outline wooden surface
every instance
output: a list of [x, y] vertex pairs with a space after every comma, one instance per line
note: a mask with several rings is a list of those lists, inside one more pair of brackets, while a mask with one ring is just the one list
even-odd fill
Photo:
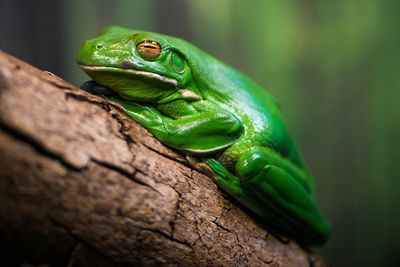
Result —
[[41, 71], [0, 51], [0, 236], [1, 266], [18, 266], [22, 263], [46, 266], [294, 266], [326, 266], [320, 258], [304, 250], [293, 241], [281, 242], [223, 195], [210, 178], [191, 169], [182, 155], [162, 145], [143, 128], [124, 114], [120, 107], [99, 97], [90, 95], [67, 83], [50, 73]]

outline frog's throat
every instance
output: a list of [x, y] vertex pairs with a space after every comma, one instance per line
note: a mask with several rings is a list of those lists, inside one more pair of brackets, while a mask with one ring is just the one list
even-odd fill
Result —
[[177, 88], [178, 83], [176, 80], [159, 74], [146, 71], [139, 70], [133, 69], [118, 68], [114, 67], [102, 66], [94, 66], [82, 65], [80, 64], [79, 66], [82, 70], [90, 72], [107, 72], [112, 71], [122, 73], [130, 73], [135, 75], [142, 76], [152, 79], [156, 79], [162, 82], [168, 83], [173, 85]]

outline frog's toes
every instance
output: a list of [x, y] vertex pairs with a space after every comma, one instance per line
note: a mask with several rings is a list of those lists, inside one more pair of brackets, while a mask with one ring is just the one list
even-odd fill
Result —
[[196, 158], [188, 155], [186, 155], [186, 159], [190, 165], [192, 167], [198, 171], [208, 176], [209, 177], [213, 177], [211, 178], [215, 179], [215, 174], [214, 172], [206, 163], [198, 161]]
[[215, 179], [216, 174], [214, 172], [206, 163], [202, 162], [201, 161], [198, 165], [199, 170], [204, 174]]
[[214, 159], [209, 159], [205, 161], [206, 165], [211, 169], [212, 169], [213, 173], [216, 175], [224, 177], [229, 175], [229, 173], [221, 163]]
[[212, 171], [215, 173], [214, 178], [217, 182], [218, 184], [218, 181], [222, 181], [233, 184], [238, 185], [240, 184], [240, 179], [236, 176], [234, 175], [228, 170], [218, 161], [214, 159], [209, 159], [204, 162], [212, 169]]

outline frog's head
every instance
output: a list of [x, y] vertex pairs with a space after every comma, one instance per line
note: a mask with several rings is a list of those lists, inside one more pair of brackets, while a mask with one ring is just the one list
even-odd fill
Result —
[[110, 26], [101, 31], [97, 37], [84, 43], [77, 56], [77, 61], [80, 67], [95, 81], [100, 84], [108, 87], [120, 94], [124, 98], [137, 101], [154, 102], [164, 98], [180, 89], [187, 88], [191, 82], [192, 76], [190, 69], [184, 54], [179, 49], [177, 43], [183, 41], [178, 39], [154, 33], [138, 31], [128, 29], [115, 26]]

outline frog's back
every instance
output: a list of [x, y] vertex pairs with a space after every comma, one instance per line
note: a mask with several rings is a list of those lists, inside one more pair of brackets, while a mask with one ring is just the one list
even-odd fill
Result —
[[[207, 75], [200, 75], [195, 78], [197, 83], [201, 84], [200, 88], [204, 97], [210, 101], [214, 101], [222, 105], [233, 113], [242, 121], [244, 128], [244, 133], [236, 143], [225, 152], [222, 161], [228, 161], [234, 163], [239, 155], [244, 151], [253, 147], [259, 146], [272, 148], [296, 165], [302, 168], [303, 166], [302, 160], [288, 132], [278, 103], [265, 89], [261, 87], [245, 75], [215, 59], [211, 59], [208, 65]], [[212, 77], [203, 82], [201, 77]], [[228, 162], [223, 163], [228, 164]]]

